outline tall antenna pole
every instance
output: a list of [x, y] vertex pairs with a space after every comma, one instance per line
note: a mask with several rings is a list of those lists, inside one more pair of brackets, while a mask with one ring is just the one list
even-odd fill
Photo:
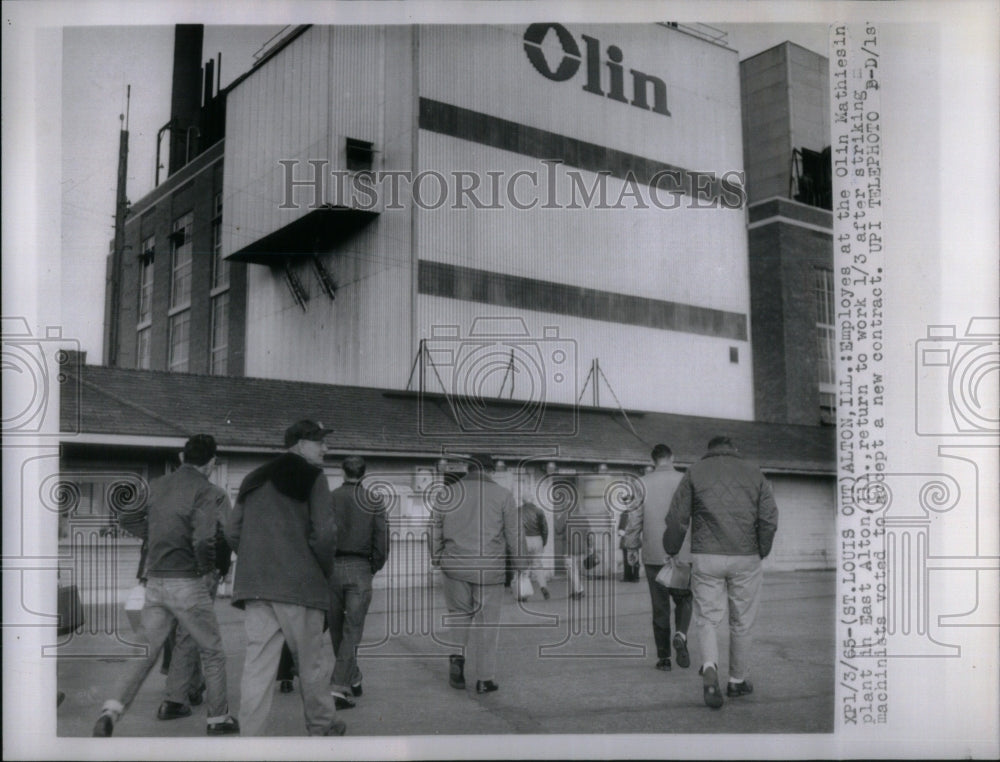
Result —
[[114, 239], [111, 268], [110, 291], [110, 324], [108, 333], [107, 366], [114, 367], [118, 366], [121, 310], [121, 287], [124, 252], [124, 227], [128, 204], [126, 190], [128, 146], [128, 117], [130, 101], [130, 85], [127, 85], [127, 92], [125, 113], [120, 115], [121, 128], [120, 132], [116, 200]]

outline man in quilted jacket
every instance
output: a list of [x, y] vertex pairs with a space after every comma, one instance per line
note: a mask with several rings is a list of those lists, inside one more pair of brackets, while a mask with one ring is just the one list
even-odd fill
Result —
[[728, 598], [730, 638], [728, 697], [734, 698], [752, 693], [753, 688], [748, 678], [748, 659], [752, 641], [752, 630], [758, 610], [762, 578], [762, 560], [769, 554], [777, 528], [778, 513], [771, 486], [757, 467], [743, 460], [731, 440], [723, 435], [709, 441], [707, 455], [690, 467], [675, 492], [666, 519], [667, 528], [663, 538], [664, 550], [671, 556], [678, 554], [690, 524], [695, 625], [702, 651], [703, 698], [708, 707], [720, 708], [724, 702], [718, 683], [718, 648], [716, 628], [722, 621]]

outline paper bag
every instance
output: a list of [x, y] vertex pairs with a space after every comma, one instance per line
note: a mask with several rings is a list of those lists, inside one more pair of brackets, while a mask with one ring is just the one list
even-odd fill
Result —
[[654, 580], [665, 588], [686, 589], [690, 588], [691, 572], [691, 565], [679, 562], [673, 557], [668, 556], [663, 566]]
[[534, 592], [532, 583], [528, 574], [522, 573], [518, 574], [517, 587], [517, 597], [521, 599], [529, 598]]
[[130, 591], [126, 600], [125, 607], [126, 614], [130, 624], [134, 632], [139, 633], [141, 624], [141, 613], [144, 607], [146, 590], [144, 585], [138, 584]]

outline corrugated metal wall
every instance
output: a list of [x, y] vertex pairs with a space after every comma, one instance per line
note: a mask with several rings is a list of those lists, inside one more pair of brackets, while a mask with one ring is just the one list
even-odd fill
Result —
[[[679, 208], [657, 209], [646, 186], [639, 190], [648, 209], [639, 209], [632, 195], [623, 198], [624, 209], [590, 209], [584, 199], [597, 179], [596, 173], [563, 164], [551, 171], [540, 159], [424, 129], [419, 134], [419, 171], [448, 177], [447, 198], [439, 209], [418, 209], [418, 253], [421, 259], [749, 315], [746, 221], [743, 209], [693, 208], [690, 196], [679, 197]], [[539, 74], [525, 55], [523, 37], [526, 27], [421, 27], [420, 32], [420, 96], [576, 140], [692, 170], [723, 173], [742, 169], [738, 65], [735, 53], [656, 25], [604, 26], [566, 24], [585, 57], [584, 34], [600, 41], [602, 86], [609, 89], [605, 52], [611, 44], [622, 49], [625, 92], [631, 98], [630, 67], [666, 80], [670, 117], [585, 92], [587, 62], [567, 81], [555, 82]], [[578, 366], [576, 384], [547, 384], [550, 402], [573, 402], [595, 357], [620, 401], [627, 407], [742, 419], [754, 416], [750, 341], [646, 328], [421, 295], [419, 299], [419, 335], [429, 337], [437, 326], [452, 324], [468, 331], [477, 316], [523, 316], [537, 339], [546, 325], [559, 327], [560, 336], [574, 343]], [[503, 209], [461, 210], [454, 175], [464, 171], [482, 179], [476, 198]], [[524, 176], [511, 183], [520, 204], [535, 202], [533, 210], [516, 209], [507, 195], [508, 182], [521, 172], [534, 172], [538, 182]], [[608, 205], [614, 205], [627, 185], [621, 178], [606, 178]], [[440, 198], [439, 181], [429, 176], [422, 185], [424, 200], [433, 204]], [[498, 392], [504, 375], [498, 372], [475, 389], [487, 395]], [[562, 54], [551, 31], [544, 44], [552, 69]], [[539, 390], [521, 377], [514, 397]], [[499, 173], [501, 198], [496, 199], [487, 173]], [[601, 390], [603, 404], [615, 404], [606, 385]], [[662, 190], [656, 198], [666, 206], [672, 198]], [[730, 362], [730, 347], [737, 347], [738, 363]], [[707, 384], [726, 392], [705, 394]]]
[[300, 192], [292, 199], [300, 204], [298, 208], [280, 209], [284, 194], [284, 169], [278, 162], [283, 160], [299, 162], [295, 179], [306, 179], [310, 168], [305, 164], [310, 160], [332, 161], [330, 146], [331, 30], [326, 27], [312, 27], [236, 87], [227, 97], [226, 147], [224, 169], [224, 206], [226, 220], [223, 233], [223, 251], [228, 255], [303, 216], [313, 200], [310, 193]]
[[[512, 26], [437, 26], [420, 28], [420, 96], [430, 98], [688, 168], [721, 172], [742, 167], [738, 64], [736, 51], [715, 46], [675, 30], [651, 24], [603, 25], [566, 23], [566, 27], [585, 58], [584, 34], [600, 42], [603, 90], [609, 90], [606, 49], [613, 45], [621, 48], [625, 96], [632, 100], [631, 68], [666, 81], [669, 117], [583, 91], [588, 67], [585, 59], [571, 79], [557, 83], [537, 72], [525, 54], [523, 37], [528, 24]], [[543, 44], [551, 68], [562, 57], [551, 31]]]
[[[293, 198], [300, 208], [282, 209], [284, 170], [278, 160], [296, 161], [295, 179], [311, 178], [310, 160], [327, 161], [324, 199], [337, 204], [335, 185], [328, 171], [345, 169], [347, 137], [374, 143], [374, 169], [410, 170], [412, 162], [412, 124], [411, 45], [409, 28], [357, 27], [312, 27], [248, 78], [230, 96], [226, 154], [227, 254], [295, 221], [308, 212], [313, 193], [312, 187], [297, 189]], [[383, 214], [359, 234], [321, 256], [321, 262], [338, 286], [332, 302], [322, 290], [311, 261], [300, 259], [291, 266], [309, 297], [305, 311], [293, 299], [281, 267], [248, 266], [246, 374], [253, 376], [376, 386], [403, 386], [410, 352], [411, 258], [409, 210], [397, 210], [389, 215]]]
[[[600, 41], [604, 82], [607, 89], [606, 49], [612, 44], [622, 48], [625, 93], [631, 95], [631, 68], [665, 80], [671, 117], [585, 92], [586, 60], [572, 79], [557, 83], [539, 74], [524, 53], [523, 27], [311, 28], [234, 90], [230, 97], [226, 152], [226, 251], [233, 251], [299, 218], [306, 209], [278, 209], [283, 196], [281, 160], [323, 159], [342, 168], [344, 138], [353, 137], [376, 143], [376, 169], [443, 173], [448, 197], [440, 210], [414, 209], [404, 188], [402, 209], [387, 209], [361, 234], [321, 259], [340, 287], [333, 303], [323, 294], [308, 262], [295, 267], [310, 296], [305, 312], [295, 303], [280, 271], [253, 264], [248, 270], [247, 375], [403, 388], [419, 339], [441, 322], [468, 327], [475, 316], [508, 312], [472, 302], [415, 296], [412, 275], [417, 258], [723, 311], [726, 315], [747, 316], [749, 309], [745, 219], [742, 209], [694, 209], [686, 195], [677, 210], [517, 210], [506, 196], [506, 182], [519, 170], [547, 171], [537, 158], [416, 127], [418, 98], [435, 100], [576, 141], [696, 171], [726, 172], [742, 169], [738, 67], [735, 53], [660, 26], [567, 26], [582, 50], [584, 34]], [[625, 406], [748, 419], [753, 411], [749, 341], [553, 315], [527, 315], [533, 327], [556, 326], [578, 342], [577, 361], [586, 369], [596, 357]], [[485, 185], [490, 171], [502, 173], [500, 209], [455, 209], [455, 171], [469, 171]], [[566, 166], [556, 170], [558, 203], [568, 203], [573, 186]], [[608, 197], [615, 202], [623, 187], [622, 179], [607, 179]], [[518, 192], [546, 194], [544, 177], [537, 191], [519, 181]], [[579, 178], [588, 190], [597, 175], [580, 169]], [[423, 183], [424, 197], [437, 194], [436, 179]], [[724, 394], [705, 395], [707, 384], [726, 389]], [[309, 202], [308, 189], [298, 189], [300, 203]], [[730, 347], [736, 347], [740, 360], [730, 363]], [[297, 167], [299, 180], [312, 168]]]

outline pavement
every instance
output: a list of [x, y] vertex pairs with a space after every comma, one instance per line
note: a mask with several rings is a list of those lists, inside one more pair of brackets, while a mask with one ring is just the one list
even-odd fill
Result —
[[[752, 668], [753, 695], [727, 700], [721, 710], [708, 709], [702, 699], [699, 644], [691, 628], [691, 668], [656, 671], [647, 583], [590, 578], [584, 599], [568, 599], [565, 578], [550, 580], [551, 599], [545, 602], [539, 594], [521, 604], [505, 591], [495, 693], [476, 695], [473, 675], [465, 692], [448, 687], [448, 654], [454, 651], [433, 626], [445, 609], [438, 587], [375, 591], [359, 656], [364, 692], [354, 708], [339, 712], [351, 736], [424, 736], [472, 734], [719, 733], [832, 733], [834, 723], [834, 571], [767, 572], [756, 629]], [[105, 623], [92, 623], [56, 648], [58, 690], [66, 695], [56, 713], [59, 737], [87, 736], [123, 665], [125, 654], [139, 651], [124, 641], [137, 641], [122, 610], [107, 611]], [[155, 667], [135, 701], [114, 729], [116, 737], [205, 737], [204, 705], [182, 720], [160, 721], [155, 718], [166, 680]], [[237, 711], [245, 645], [242, 612], [221, 598], [215, 604], [227, 653], [229, 702], [234, 715]], [[305, 731], [297, 680], [295, 693], [281, 695], [276, 682], [269, 736], [303, 736]], [[720, 634], [720, 683], [727, 675], [728, 634]]]

